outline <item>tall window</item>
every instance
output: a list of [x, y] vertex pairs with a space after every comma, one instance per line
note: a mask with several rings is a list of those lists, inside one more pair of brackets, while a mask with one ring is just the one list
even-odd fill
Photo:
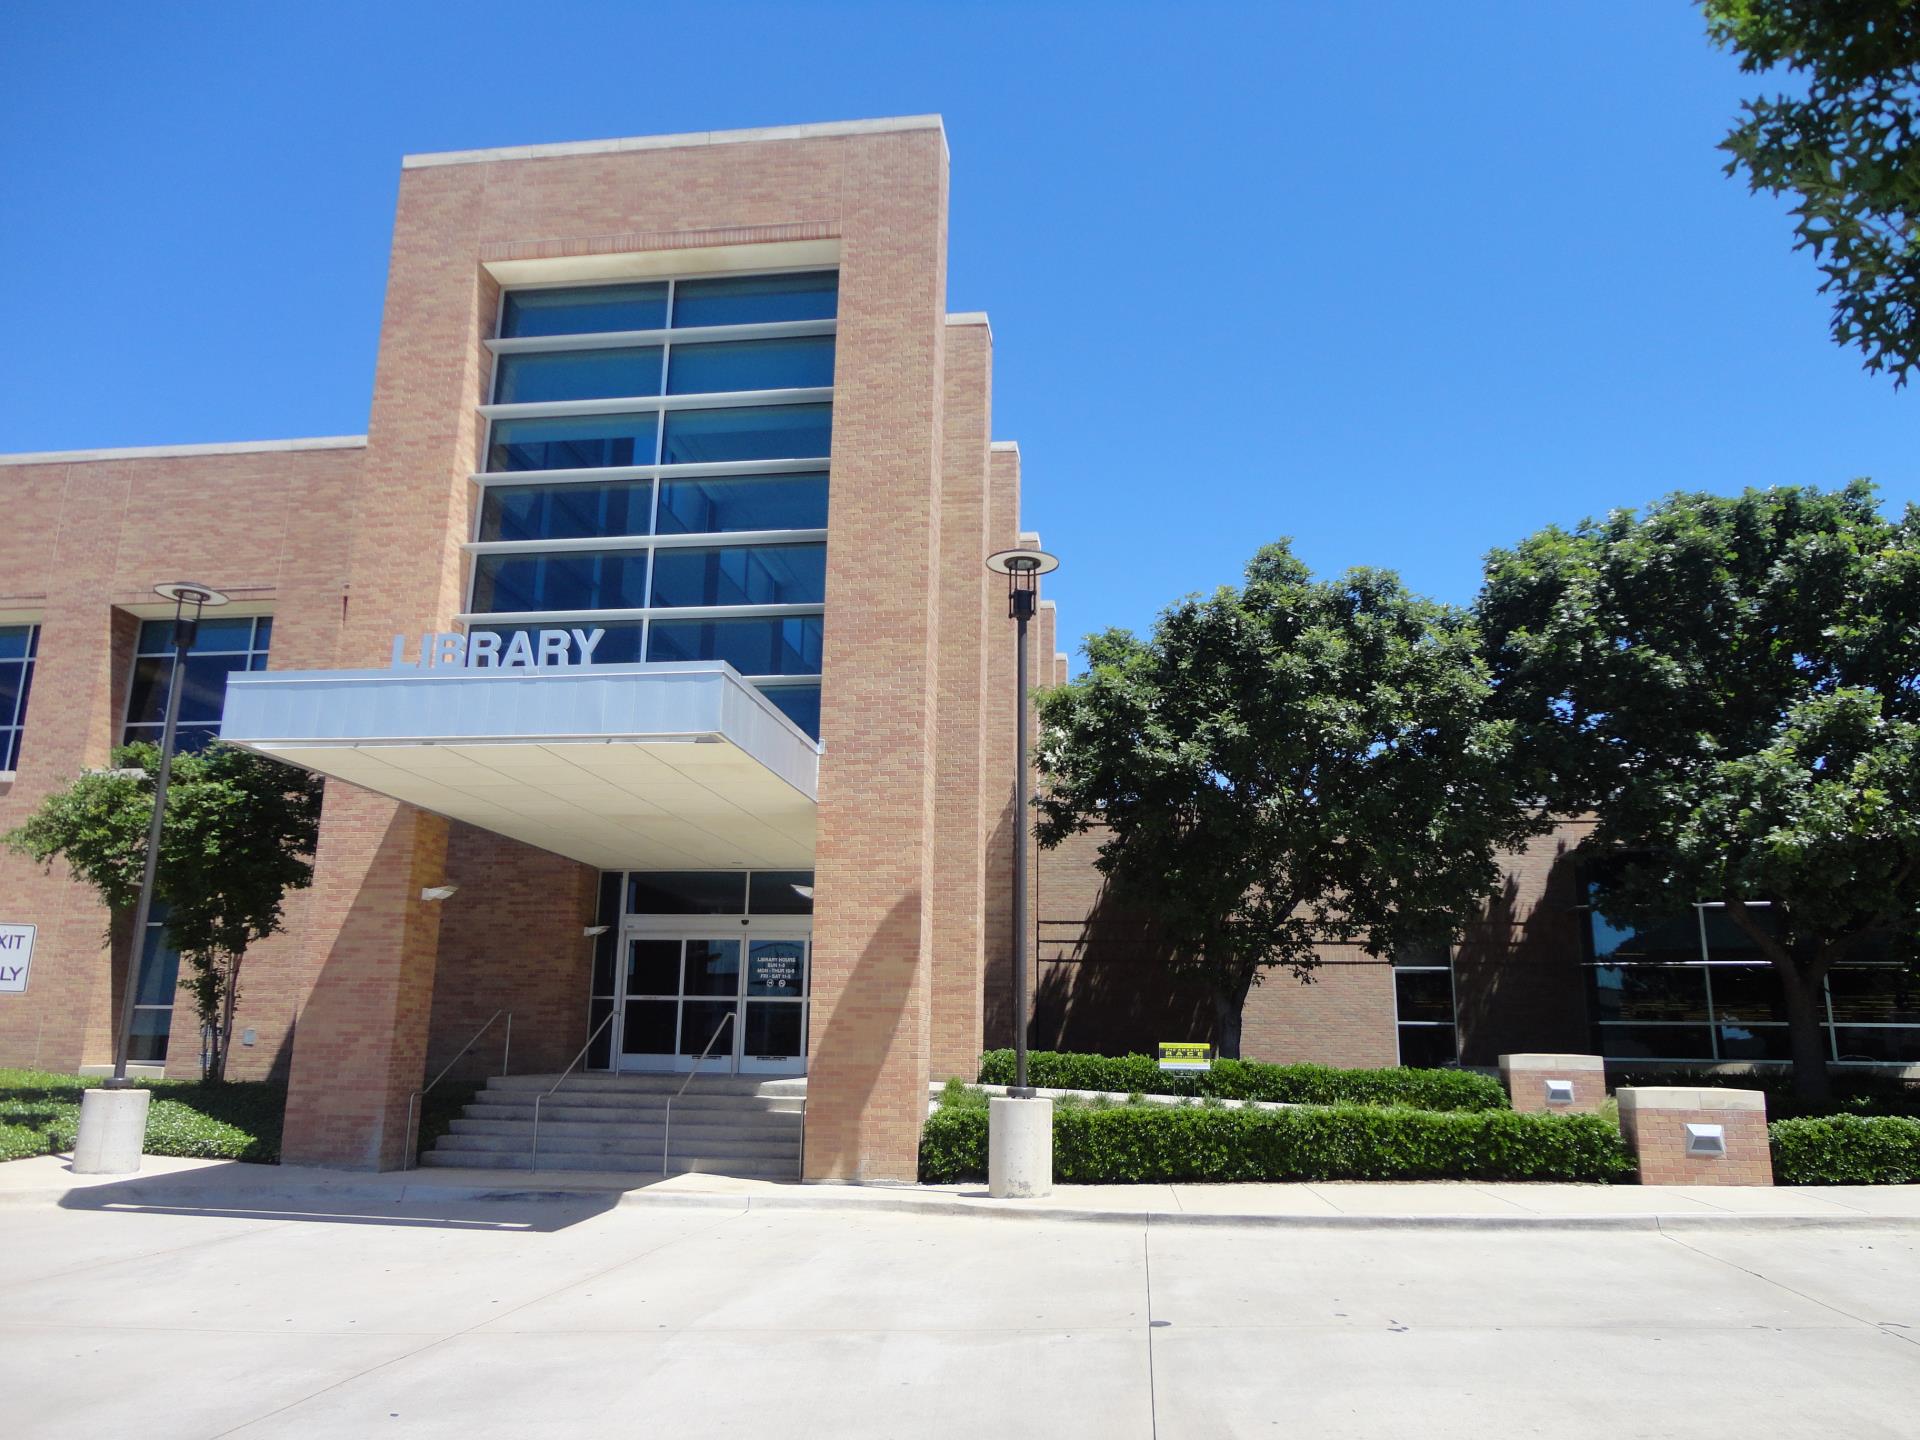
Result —
[[[201, 620], [195, 641], [186, 658], [177, 734], [177, 750], [198, 751], [219, 735], [228, 674], [239, 671], [266, 669], [272, 624], [271, 617], [220, 617]], [[123, 744], [144, 740], [158, 744], [162, 736], [170, 686], [174, 683], [173, 620], [147, 620], [141, 624], [130, 687]]]
[[11, 773], [17, 767], [36, 657], [39, 628], [36, 624], [0, 626], [0, 773]]
[[[1691, 913], [1637, 929], [1611, 919], [1595, 904], [1587, 911], [1589, 997], [1600, 1053], [1611, 1058], [1699, 1062], [1788, 1060], [1790, 1053], [1784, 997], [1777, 973], [1721, 906], [1700, 906]], [[1868, 952], [1830, 970], [1825, 984], [1823, 1025], [1830, 1060], [1860, 1063], [1920, 1063], [1920, 984], [1895, 957]], [[1766, 908], [1756, 906], [1752, 913], [1765, 924]]]
[[591, 624], [606, 631], [594, 663], [725, 659], [809, 734], [818, 737], [837, 274], [816, 271], [510, 291], [503, 296], [496, 356], [481, 507], [475, 532], [468, 629], [501, 634], [562, 624]]
[[134, 1063], [157, 1064], [165, 1063], [178, 981], [179, 955], [169, 942], [165, 929], [166, 906], [157, 899], [152, 906], [147, 931], [140, 949], [134, 1016], [127, 1059]]
[[1450, 949], [1446, 947], [1425, 947], [1396, 952], [1393, 957], [1399, 1061], [1402, 1065], [1427, 1067], [1454, 1064], [1458, 1057], [1454, 992]]

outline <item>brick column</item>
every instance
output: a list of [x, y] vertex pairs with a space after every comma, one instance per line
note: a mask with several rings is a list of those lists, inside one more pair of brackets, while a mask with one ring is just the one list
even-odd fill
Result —
[[987, 500], [990, 431], [991, 333], [984, 315], [947, 316], [940, 545], [939, 699], [934, 852], [931, 1078], [975, 1080], [982, 1046], [986, 836], [983, 767], [985, 743], [986, 595], [993, 587], [983, 561], [991, 549]]
[[283, 1163], [370, 1169], [398, 1169], [406, 1158], [405, 1127], [409, 1096], [422, 1083], [442, 904], [421, 900], [420, 890], [443, 880], [448, 824], [438, 817], [346, 784], [329, 786], [308, 923], [329, 939], [316, 983], [298, 1020], [283, 1143]]
[[[1764, 1094], [1758, 1091], [1713, 1088], [1627, 1087], [1618, 1090], [1621, 1129], [1635, 1157], [1639, 1181], [1642, 1185], [1771, 1185], [1773, 1181]], [[1725, 1153], [1710, 1151], [1716, 1129]]]
[[1596, 1055], [1527, 1053], [1499, 1055], [1500, 1072], [1515, 1112], [1556, 1111], [1569, 1113], [1599, 1111], [1607, 1097], [1603, 1059]]
[[[1015, 637], [1003, 583], [990, 587], [986, 601], [985, 755], [983, 784], [986, 882], [983, 1044], [991, 1049], [1011, 1046], [1011, 919], [1013, 830]], [[1022, 457], [1015, 442], [993, 442], [989, 482], [989, 550], [1009, 549], [1018, 544]]]

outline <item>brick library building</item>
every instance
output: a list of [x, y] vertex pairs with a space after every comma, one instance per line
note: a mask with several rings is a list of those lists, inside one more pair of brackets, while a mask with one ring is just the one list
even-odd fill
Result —
[[[912, 1179], [930, 1083], [975, 1075], [982, 1047], [1010, 1043], [1016, 675], [1006, 584], [983, 560], [1022, 544], [1020, 451], [992, 430], [992, 333], [985, 315], [946, 310], [948, 151], [940, 120], [923, 117], [413, 156], [405, 159], [365, 436], [0, 456], [0, 832], [129, 740], [155, 739], [174, 699], [182, 749], [224, 739], [326, 778], [313, 886], [288, 896], [286, 930], [248, 952], [228, 1074], [287, 1080], [286, 1162], [385, 1169], [409, 1162], [424, 1087], [452, 1062], [457, 1079], [493, 1075], [429, 1161], [524, 1166], [535, 1097], [548, 1094], [538, 1163], [557, 1168], [695, 1168], [819, 1179]], [[1490, 1065], [1501, 1050], [1592, 1050], [1625, 1061], [1764, 1061], [1785, 1056], [1784, 1017], [1760, 967], [1703, 910], [1656, 934], [1618, 932], [1582, 904], [1572, 825], [1516, 857], [1487, 919], [1452, 950], [1382, 959], [1331, 950], [1311, 986], [1277, 975], [1253, 991], [1244, 1032], [1249, 1059]], [[0, 1001], [0, 1064], [81, 1070], [111, 1065], [126, 986], [135, 989], [130, 1060], [140, 1074], [199, 1075], [202, 1037], [160, 909], [137, 937], [64, 870], [0, 851]], [[1211, 1004], [1156, 951], [1147, 921], [1102, 889], [1086, 835], [1034, 858], [1030, 1036], [1035, 1046], [1116, 1051], [1208, 1036]], [[1836, 1062], [1887, 1065], [1920, 1058], [1920, 1013], [1895, 970], [1835, 972], [1828, 1025]], [[176, 667], [171, 605], [154, 587], [187, 580], [224, 594]], [[1030, 683], [1064, 680], [1051, 602], [1039, 601]], [[677, 1092], [670, 1147], [656, 1111]]]

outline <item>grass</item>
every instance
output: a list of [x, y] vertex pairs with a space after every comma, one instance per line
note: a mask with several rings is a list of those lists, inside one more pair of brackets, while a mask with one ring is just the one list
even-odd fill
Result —
[[[197, 1158], [220, 1158], [269, 1163], [278, 1162], [286, 1086], [270, 1081], [234, 1081], [218, 1084], [178, 1081], [135, 1081], [153, 1093], [144, 1150], [151, 1155]], [[0, 1161], [72, 1150], [83, 1092], [104, 1082], [104, 1078], [0, 1067]]]

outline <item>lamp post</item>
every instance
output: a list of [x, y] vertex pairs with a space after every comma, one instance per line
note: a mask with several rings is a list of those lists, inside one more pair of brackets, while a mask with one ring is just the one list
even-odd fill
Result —
[[184, 677], [185, 658], [193, 645], [202, 610], [226, 604], [227, 597], [205, 585], [194, 582], [170, 582], [155, 586], [155, 593], [175, 602], [173, 668], [170, 676], [152, 818], [149, 827], [142, 880], [135, 915], [132, 942], [115, 1051], [114, 1075], [107, 1083], [107, 1089], [126, 1088], [132, 1026], [153, 895]]
[[1028, 779], [1028, 624], [1036, 612], [1038, 577], [1058, 568], [1058, 558], [1039, 549], [1012, 549], [994, 553], [985, 560], [989, 571], [1007, 576], [1010, 617], [1016, 621], [1016, 753], [1012, 918], [1013, 930], [1012, 965], [1015, 1055], [1015, 1084], [1008, 1093], [1014, 1098], [1031, 1099], [1035, 1094], [1028, 1077], [1027, 1016], [1027, 881], [1029, 785]]

